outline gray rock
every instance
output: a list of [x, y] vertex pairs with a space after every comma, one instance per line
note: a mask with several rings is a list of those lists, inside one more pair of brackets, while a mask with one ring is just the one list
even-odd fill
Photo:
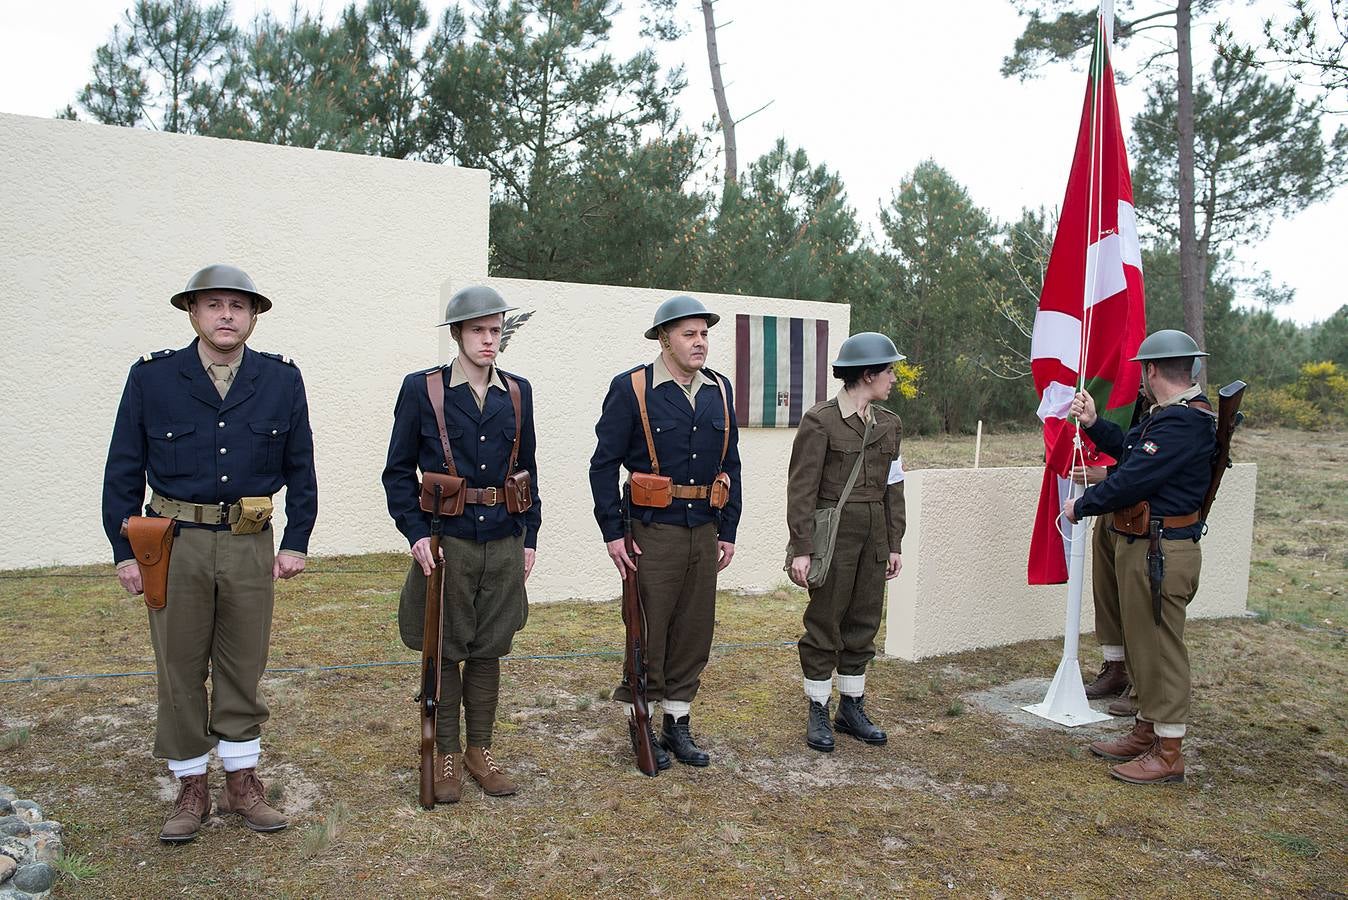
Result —
[[35, 833], [30, 840], [33, 848], [34, 859], [39, 862], [53, 862], [62, 855], [63, 847], [63, 842], [60, 836], [52, 833]]
[[0, 798], [11, 801], [18, 799], [17, 792], [11, 787], [0, 783]]
[[11, 877], [18, 868], [17, 864], [14, 860], [7, 856], [0, 855], [0, 883], [4, 882]]
[[30, 824], [30, 830], [34, 833], [51, 833], [59, 835], [63, 834], [63, 827], [60, 822], [53, 820], [48, 820]]
[[0, 796], [0, 815], [10, 815], [13, 809], [11, 800]]
[[0, 856], [5, 856], [21, 864], [29, 860], [29, 849], [23, 840], [13, 837], [2, 837], [0, 841]]
[[16, 816], [7, 816], [5, 817], [0, 817], [0, 835], [8, 836], [25, 837], [29, 835], [31, 830], [29, 824]]
[[43, 820], [43, 813], [40, 806], [33, 801], [19, 800], [12, 803], [13, 811], [13, 815], [29, 823], [37, 822]]
[[13, 877], [13, 883], [16, 888], [32, 893], [41, 893], [50, 889], [56, 878], [56, 870], [45, 862], [37, 862], [20, 867]]

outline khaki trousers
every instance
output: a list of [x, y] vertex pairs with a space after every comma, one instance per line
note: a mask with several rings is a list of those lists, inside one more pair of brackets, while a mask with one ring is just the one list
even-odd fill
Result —
[[1202, 557], [1200, 545], [1190, 540], [1161, 540], [1161, 547], [1165, 557], [1165, 569], [1162, 584], [1162, 624], [1155, 625], [1146, 559], [1148, 541], [1144, 538], [1130, 540], [1121, 536], [1116, 539], [1115, 566], [1118, 578], [1123, 637], [1128, 659], [1128, 668], [1133, 677], [1140, 716], [1147, 721], [1178, 724], [1187, 722], [1190, 703], [1190, 666], [1184, 635], [1187, 606], [1198, 588]]
[[804, 678], [817, 681], [831, 679], [835, 668], [839, 675], [861, 675], [875, 655], [875, 637], [882, 617], [885, 595], [885, 571], [888, 559], [888, 531], [882, 501], [863, 502], [849, 501], [842, 511], [832, 560], [824, 585], [811, 590], [803, 621], [804, 633], [797, 644]]
[[[647, 691], [648, 701], [669, 700], [691, 702], [699, 689], [700, 676], [709, 658], [714, 629], [718, 549], [715, 523], [708, 523], [692, 528], [673, 524], [633, 522], [633, 538], [642, 552], [638, 560], [638, 579], [646, 621]], [[620, 684], [612, 696], [620, 702], [631, 702], [631, 691]]]
[[[167, 604], [161, 609], [148, 611], [151, 638], [156, 657], [158, 709], [154, 757], [187, 761], [207, 753], [221, 740], [246, 741], [257, 738], [270, 712], [257, 691], [267, 662], [274, 599], [272, 573], [274, 558], [272, 529], [249, 535], [181, 526], [172, 548], [167, 588]], [[208, 676], [212, 687], [208, 703], [206, 686]]]
[[1112, 515], [1103, 515], [1095, 518], [1092, 536], [1092, 584], [1097, 641], [1102, 645], [1122, 646], [1124, 643], [1120, 611], [1119, 592], [1115, 562], [1115, 544], [1117, 536], [1109, 527]]

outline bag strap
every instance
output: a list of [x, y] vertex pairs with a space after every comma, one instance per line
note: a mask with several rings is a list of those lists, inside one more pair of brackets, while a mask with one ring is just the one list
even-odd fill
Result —
[[444, 381], [442, 368], [438, 368], [426, 376], [427, 389], [431, 405], [434, 412], [448, 472], [452, 476], [457, 477], [457, 473], [453, 460], [447, 432], [444, 405]]
[[646, 405], [646, 371], [644, 365], [632, 372], [630, 377], [632, 386], [636, 396], [641, 421], [652, 466], [652, 474], [659, 474], [660, 470]]
[[714, 372], [712, 374], [719, 390], [722, 401], [725, 425], [725, 429], [723, 439], [723, 445], [720, 458], [720, 464], [722, 468], [728, 451], [730, 428], [730, 418], [726, 388], [722, 376]]
[[508, 391], [514, 412], [516, 425], [514, 438], [507, 472], [512, 475], [515, 471], [521, 439], [522, 425], [522, 401], [520, 388], [515, 380], [502, 372], [501, 376], [506, 383]]
[[858, 476], [864, 460], [865, 450], [871, 431], [872, 421], [868, 418], [865, 427], [861, 451], [841, 494], [837, 505], [840, 510], [844, 506]]

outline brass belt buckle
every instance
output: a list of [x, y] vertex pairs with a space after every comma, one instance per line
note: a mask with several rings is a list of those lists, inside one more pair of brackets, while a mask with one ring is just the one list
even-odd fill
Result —
[[482, 489], [484, 494], [490, 491], [490, 501], [484, 501], [483, 505], [490, 507], [494, 507], [498, 502], [498, 494], [496, 486], [493, 486], [486, 489]]

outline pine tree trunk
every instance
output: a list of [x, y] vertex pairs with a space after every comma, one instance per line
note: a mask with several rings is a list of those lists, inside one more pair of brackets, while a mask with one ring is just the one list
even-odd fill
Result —
[[725, 149], [725, 186], [728, 188], [736, 183], [737, 173], [737, 152], [735, 132], [735, 122], [730, 113], [723, 83], [716, 38], [716, 30], [712, 0], [702, 0], [701, 5], [703, 14], [710, 71], [718, 116], [723, 134]]
[[1178, 65], [1177, 131], [1178, 139], [1178, 189], [1180, 228], [1180, 288], [1184, 317], [1185, 329], [1201, 348], [1205, 347], [1203, 310], [1205, 274], [1202, 270], [1202, 261], [1195, 228], [1195, 134], [1191, 26], [1191, 0], [1178, 0], [1176, 25]]

